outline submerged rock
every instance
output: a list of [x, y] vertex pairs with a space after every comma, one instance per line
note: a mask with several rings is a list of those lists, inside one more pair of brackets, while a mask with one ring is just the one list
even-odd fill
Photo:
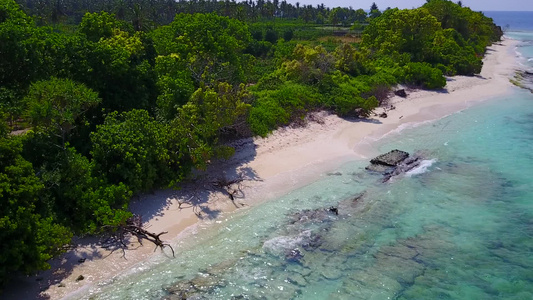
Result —
[[384, 176], [383, 183], [389, 180], [393, 177], [407, 172], [419, 166], [422, 159], [421, 155], [416, 155], [411, 158], [408, 152], [395, 149], [387, 153], [380, 155], [376, 157], [370, 161], [371, 164], [365, 168], [366, 170], [383, 174]]
[[409, 153], [407, 152], [395, 149], [387, 153], [380, 155], [376, 157], [370, 161], [371, 164], [375, 164], [387, 166], [392, 167], [396, 166], [402, 162], [409, 157]]
[[297, 273], [294, 274], [293, 274], [289, 277], [286, 280], [292, 284], [302, 287], [305, 287], [307, 284], [307, 282], [305, 278], [301, 275]]
[[304, 257], [300, 250], [296, 248], [296, 249], [291, 250], [286, 256], [286, 258], [288, 261], [295, 262], [300, 262], [300, 260]]
[[327, 209], [317, 209], [309, 210], [307, 209], [297, 212], [290, 216], [289, 224], [293, 225], [296, 224], [303, 224], [312, 222], [319, 223], [327, 221], [331, 221], [335, 216], [339, 214], [339, 210], [335, 207], [331, 207]]

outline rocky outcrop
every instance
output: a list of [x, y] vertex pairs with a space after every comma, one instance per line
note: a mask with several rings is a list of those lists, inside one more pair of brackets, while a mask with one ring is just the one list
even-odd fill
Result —
[[370, 165], [365, 168], [367, 170], [383, 174], [384, 177], [383, 182], [385, 182], [389, 180], [393, 177], [409, 171], [418, 166], [422, 159], [420, 155], [416, 155], [411, 158], [408, 152], [407, 152], [396, 149], [376, 157], [370, 161]]
[[406, 93], [405, 89], [399, 89], [401, 90], [397, 90], [393, 93], [396, 95], [400, 97], [405, 98], [407, 97], [407, 93]]
[[409, 157], [409, 153], [403, 151], [397, 150], [393, 150], [389, 152], [376, 157], [370, 161], [370, 165], [366, 167], [366, 170], [382, 173], [386, 172], [393, 168], [397, 166], [402, 162]]

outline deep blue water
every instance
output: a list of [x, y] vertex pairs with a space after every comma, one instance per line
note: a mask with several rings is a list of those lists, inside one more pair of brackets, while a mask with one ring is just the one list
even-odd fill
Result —
[[533, 31], [533, 12], [529, 11], [517, 11], [513, 12], [505, 11], [488, 11], [484, 13], [485, 15], [492, 18], [496, 24], [500, 26], [506, 31]]
[[[383, 184], [379, 177], [363, 170], [368, 161], [356, 161], [346, 164], [333, 175], [323, 174], [322, 179], [282, 197], [252, 208], [227, 215], [176, 246], [176, 259], [162, 256], [138, 266], [107, 284], [95, 287], [83, 295], [73, 297], [104, 299], [180, 299], [185, 296], [189, 299], [533, 299], [533, 93], [517, 88], [511, 95], [489, 100], [451, 116], [392, 135], [378, 142], [377, 146], [381, 153], [397, 148], [412, 152], [421, 151], [426, 157], [425, 168]], [[524, 64], [530, 63], [533, 56], [533, 35], [528, 32], [509, 32], [508, 36], [521, 40], [516, 50]], [[339, 215], [326, 211], [331, 206], [339, 207]]]

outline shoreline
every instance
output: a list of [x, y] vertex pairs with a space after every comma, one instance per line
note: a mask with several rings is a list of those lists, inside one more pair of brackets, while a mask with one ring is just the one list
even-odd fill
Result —
[[[217, 216], [227, 214], [242, 207], [252, 206], [288, 193], [319, 179], [326, 172], [335, 170], [346, 161], [366, 159], [377, 154], [375, 142], [405, 129], [442, 118], [467, 108], [481, 101], [510, 94], [513, 88], [509, 80], [517, 65], [514, 49], [517, 41], [506, 39], [502, 43], [491, 46], [487, 52], [481, 74], [473, 77], [457, 76], [449, 79], [445, 90], [435, 91], [418, 90], [408, 94], [408, 98], [392, 97], [389, 102], [396, 109], [387, 111], [387, 118], [374, 117], [368, 120], [351, 120], [324, 113], [315, 113], [313, 122], [302, 128], [280, 128], [266, 138], [247, 139], [236, 142], [236, 155], [226, 161], [215, 163], [204, 172], [199, 183], [187, 185], [180, 191], [164, 190], [142, 196], [130, 205], [132, 211], [142, 215], [149, 231], [158, 232], [169, 231], [161, 238], [175, 245], [182, 237], [194, 234], [200, 222], [214, 220]], [[88, 238], [72, 241], [77, 247], [51, 261], [52, 269], [14, 282], [4, 293], [7, 298], [20, 299], [36, 299], [38, 294], [43, 299], [74, 298], [103, 282], [109, 282], [115, 277], [129, 272], [131, 268], [161, 253], [160, 249], [154, 253], [152, 245], [147, 243], [141, 248], [135, 241], [126, 252], [125, 259], [121, 250], [111, 251], [99, 247], [97, 238]], [[218, 178], [232, 179], [240, 175], [246, 179], [243, 183], [242, 193], [232, 204], [227, 195], [204, 188], [206, 184]], [[180, 205], [178, 199], [193, 199], [195, 209], [188, 204]], [[376, 113], [381, 113], [385, 108], [377, 108]], [[77, 262], [81, 257], [86, 259], [83, 263]], [[85, 279], [75, 281], [81, 274]]]

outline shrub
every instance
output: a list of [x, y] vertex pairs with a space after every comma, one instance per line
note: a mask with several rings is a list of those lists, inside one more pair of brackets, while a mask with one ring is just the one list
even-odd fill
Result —
[[267, 28], [265, 35], [265, 36], [264, 40], [273, 44], [276, 43], [279, 38], [279, 35], [277, 31], [272, 28]]
[[443, 75], [442, 71], [438, 69], [433, 67], [427, 63], [409, 63], [404, 67], [405, 71], [405, 76], [404, 81], [407, 83], [422, 87], [429, 89], [436, 89], [443, 88], [446, 84], [446, 80]]
[[289, 41], [293, 39], [294, 35], [294, 30], [290, 29], [286, 30], [283, 34], [283, 38], [285, 41]]
[[370, 76], [361, 76], [356, 78], [352, 78], [344, 82], [340, 82], [332, 91], [329, 98], [326, 102], [328, 106], [342, 116], [355, 115], [362, 116], [366, 116], [375, 108], [380, 105], [375, 96], [369, 96], [374, 87], [369, 84], [369, 80]]
[[318, 106], [320, 102], [320, 96], [316, 89], [303, 85], [291, 82], [286, 82], [274, 90], [266, 90], [255, 92], [256, 99], [250, 113], [248, 120], [253, 133], [261, 136], [265, 136], [271, 131], [279, 126], [286, 125], [293, 119], [303, 116], [310, 108]]

